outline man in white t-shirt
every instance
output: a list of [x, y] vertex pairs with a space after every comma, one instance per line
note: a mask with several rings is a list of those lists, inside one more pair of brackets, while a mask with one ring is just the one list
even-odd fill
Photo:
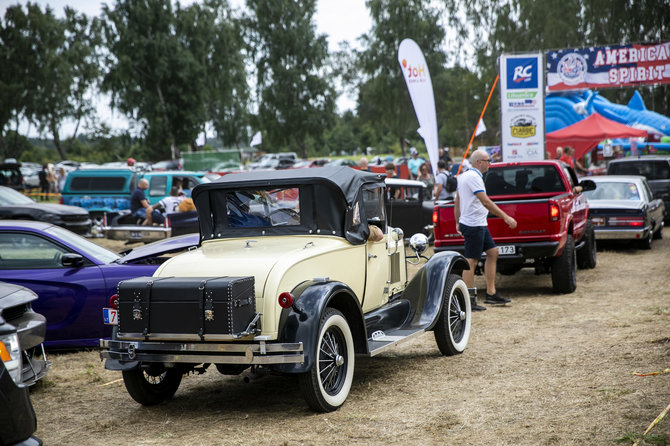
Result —
[[458, 176], [457, 192], [454, 204], [454, 213], [458, 233], [465, 237], [464, 254], [470, 266], [469, 270], [463, 272], [463, 278], [466, 284], [471, 289], [474, 285], [474, 272], [482, 252], [487, 254], [484, 271], [486, 282], [486, 293], [485, 302], [491, 304], [505, 304], [511, 301], [496, 292], [495, 284], [496, 264], [498, 256], [498, 250], [488, 230], [487, 219], [489, 212], [503, 219], [508, 226], [513, 229], [517, 226], [516, 220], [504, 212], [494, 203], [490, 199], [486, 193], [483, 176], [488, 170], [492, 159], [485, 150], [476, 150], [471, 156], [470, 160], [472, 168]]
[[[177, 186], [173, 186], [170, 191], [170, 196], [167, 197], [161, 200], [147, 209], [147, 223], [145, 224], [151, 225], [152, 223], [163, 224], [167, 215], [179, 212], [178, 206], [185, 197], [180, 195], [179, 194], [179, 189]], [[162, 208], [163, 212], [160, 211]]]

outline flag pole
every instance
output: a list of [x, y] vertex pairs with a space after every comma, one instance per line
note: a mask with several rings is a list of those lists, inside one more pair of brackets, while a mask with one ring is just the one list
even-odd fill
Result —
[[[489, 103], [493, 92], [497, 84], [499, 78], [499, 74], [497, 74], [494, 83], [492, 86], [487, 99], [484, 107], [480, 115], [477, 123], [471, 137], [465, 153], [462, 159], [466, 159], [467, 157], [473, 141], [477, 130]], [[457, 176], [461, 173], [461, 170], [463, 166], [463, 162], [461, 162], [458, 169]]]

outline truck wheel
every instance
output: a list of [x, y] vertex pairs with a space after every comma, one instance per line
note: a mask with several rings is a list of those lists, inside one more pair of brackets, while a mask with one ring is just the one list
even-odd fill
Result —
[[643, 239], [638, 240], [638, 244], [639, 248], [644, 250], [648, 250], [652, 248], [652, 244], [653, 234], [651, 230], [650, 230], [645, 238]]
[[577, 253], [577, 264], [580, 269], [593, 269], [596, 265], [596, 255], [597, 251], [596, 246], [595, 232], [591, 221], [589, 220], [586, 225], [585, 238], [585, 244]]
[[465, 349], [468, 343], [471, 325], [471, 305], [469, 291], [464, 281], [457, 274], [450, 274], [445, 285], [445, 295], [443, 299], [442, 308], [436, 324], [434, 328], [434, 335], [439, 349], [442, 354], [447, 356], [451, 356], [462, 353]]
[[172, 398], [176, 392], [180, 384], [183, 373], [177, 368], [166, 369], [161, 366], [157, 366], [146, 369], [137, 369], [122, 372], [125, 387], [132, 398], [139, 403], [145, 406], [155, 405]]
[[576, 288], [576, 255], [574, 241], [572, 235], [567, 235], [566, 243], [563, 252], [560, 256], [553, 259], [551, 268], [552, 284], [554, 292], [564, 294], [573, 293]]
[[313, 409], [320, 412], [330, 412], [339, 408], [347, 398], [353, 380], [355, 352], [353, 339], [349, 325], [341, 312], [329, 307], [322, 316], [313, 364], [308, 371], [299, 376], [299, 386], [308, 405]]

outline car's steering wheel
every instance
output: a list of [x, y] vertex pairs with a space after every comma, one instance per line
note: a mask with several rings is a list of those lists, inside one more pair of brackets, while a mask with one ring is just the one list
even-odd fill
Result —
[[281, 221], [275, 222], [273, 215], [280, 213], [288, 215], [292, 219], [296, 222], [300, 221], [300, 213], [291, 208], [280, 208], [272, 211], [267, 215], [272, 221], [274, 226], [287, 225], [290, 223], [287, 221]]

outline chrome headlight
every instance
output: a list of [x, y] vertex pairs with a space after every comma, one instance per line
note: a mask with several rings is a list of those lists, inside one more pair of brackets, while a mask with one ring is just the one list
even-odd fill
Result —
[[9, 373], [9, 374], [17, 385], [21, 384], [22, 380], [22, 355], [18, 338], [17, 333], [13, 333], [9, 334], [0, 334], [0, 358], [4, 363]]

